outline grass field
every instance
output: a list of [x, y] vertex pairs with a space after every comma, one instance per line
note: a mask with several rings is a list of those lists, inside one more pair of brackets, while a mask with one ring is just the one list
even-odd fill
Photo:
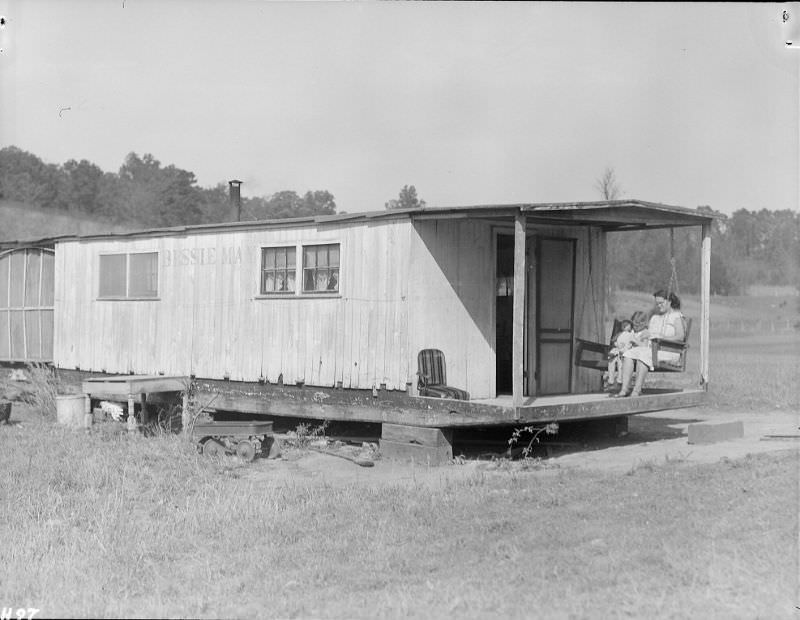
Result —
[[[39, 617], [246, 617], [259, 618], [488, 617], [793, 618], [798, 597], [798, 452], [788, 451], [702, 466], [672, 461], [642, 464], [625, 475], [514, 467], [490, 469], [453, 465], [387, 484], [350, 483], [332, 484], [301, 478], [266, 482], [253, 476], [254, 467], [232, 458], [217, 460], [199, 457], [192, 446], [177, 436], [129, 437], [98, 425], [91, 434], [65, 429], [30, 411], [24, 424], [0, 427], [0, 538], [3, 554], [0, 566], [0, 607], [40, 608]], [[797, 408], [798, 336], [789, 334], [766, 336], [725, 335], [712, 341], [712, 405], [743, 413]]]
[[40, 608], [45, 617], [442, 617], [456, 614], [467, 617], [789, 617], [794, 602], [797, 570], [797, 455], [784, 453], [709, 466], [645, 465], [622, 476], [569, 472], [476, 471], [449, 484], [408, 482], [376, 487], [360, 484], [336, 486], [298, 482], [278, 485], [260, 484], [247, 477], [247, 467], [233, 459], [218, 461], [199, 458], [190, 446], [175, 437], [130, 440], [125, 436], [78, 433], [43, 423], [4, 429], [4, 449], [0, 461], [6, 482], [0, 488], [0, 539], [4, 540], [0, 582], [0, 600], [9, 605]]

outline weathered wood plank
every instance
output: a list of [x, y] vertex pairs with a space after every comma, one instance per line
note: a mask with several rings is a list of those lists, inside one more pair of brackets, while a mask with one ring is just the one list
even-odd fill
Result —
[[188, 383], [188, 377], [172, 376], [134, 376], [113, 376], [106, 378], [86, 379], [82, 384], [83, 392], [89, 394], [103, 394], [126, 395], [130, 393], [167, 392], [176, 392], [183, 391]]
[[685, 390], [680, 392], [661, 394], [644, 394], [638, 397], [630, 397], [623, 399], [600, 398], [589, 402], [577, 403], [551, 404], [540, 406], [535, 405], [519, 408], [519, 422], [542, 422], [589, 419], [603, 417], [626, 415], [696, 406], [703, 404], [707, 398], [706, 392], [702, 390]]

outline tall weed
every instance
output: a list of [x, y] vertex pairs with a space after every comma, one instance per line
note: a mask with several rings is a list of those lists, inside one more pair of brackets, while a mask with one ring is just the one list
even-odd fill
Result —
[[42, 415], [49, 418], [55, 418], [56, 412], [56, 398], [61, 392], [60, 382], [56, 373], [53, 368], [45, 364], [30, 363], [27, 366], [29, 380], [31, 385], [29, 390], [26, 395], [26, 401], [30, 404]]

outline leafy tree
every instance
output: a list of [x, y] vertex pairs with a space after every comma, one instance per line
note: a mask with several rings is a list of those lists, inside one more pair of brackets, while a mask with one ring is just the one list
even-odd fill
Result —
[[[228, 221], [233, 221], [236, 215], [230, 204], [229, 197], [229, 189], [227, 183], [219, 183], [211, 188], [203, 188], [199, 189], [199, 202], [198, 206], [201, 213], [200, 218], [202, 223], [212, 223]], [[242, 219], [258, 219], [245, 217], [245, 206], [246, 202], [243, 198], [243, 215]]]
[[123, 192], [121, 215], [127, 219], [146, 221], [148, 225], [165, 226], [199, 223], [202, 219], [202, 212], [200, 208], [200, 196], [193, 173], [178, 168], [172, 165], [162, 168], [160, 162], [150, 154], [146, 154], [141, 158], [135, 153], [129, 153], [120, 169], [119, 174]]
[[325, 190], [307, 191], [302, 197], [292, 190], [285, 190], [276, 193], [268, 198], [254, 198], [243, 201], [243, 219], [277, 219], [297, 217], [304, 217], [318, 215], [330, 215], [336, 213], [336, 205], [333, 194]]
[[325, 190], [317, 190], [315, 191], [307, 191], [303, 197], [302, 208], [304, 214], [311, 215], [332, 215], [336, 213], [336, 205], [333, 194]]
[[59, 207], [57, 202], [59, 179], [59, 171], [57, 166], [46, 164], [36, 156], [14, 146], [0, 148], [0, 198], [18, 201], [42, 207]]
[[416, 189], [414, 185], [406, 185], [399, 191], [399, 198], [388, 201], [385, 205], [385, 209], [403, 209], [424, 208], [426, 205], [426, 201], [418, 199]]
[[59, 200], [67, 210], [75, 212], [84, 212], [92, 214], [100, 212], [99, 192], [104, 173], [99, 167], [85, 159], [78, 161], [71, 159], [64, 163], [61, 169], [61, 185], [59, 189]]
[[120, 206], [123, 202], [123, 189], [118, 175], [114, 173], [105, 172], [102, 177], [98, 180], [96, 201], [98, 214], [113, 220], [121, 221], [125, 218], [120, 217]]

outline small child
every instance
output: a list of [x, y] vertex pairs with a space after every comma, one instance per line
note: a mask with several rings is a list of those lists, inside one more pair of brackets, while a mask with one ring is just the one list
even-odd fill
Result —
[[609, 353], [609, 360], [607, 378], [607, 387], [612, 388], [617, 383], [621, 383], [621, 356], [624, 351], [634, 346], [635, 335], [632, 321], [626, 319], [621, 322], [621, 330], [618, 334]]

